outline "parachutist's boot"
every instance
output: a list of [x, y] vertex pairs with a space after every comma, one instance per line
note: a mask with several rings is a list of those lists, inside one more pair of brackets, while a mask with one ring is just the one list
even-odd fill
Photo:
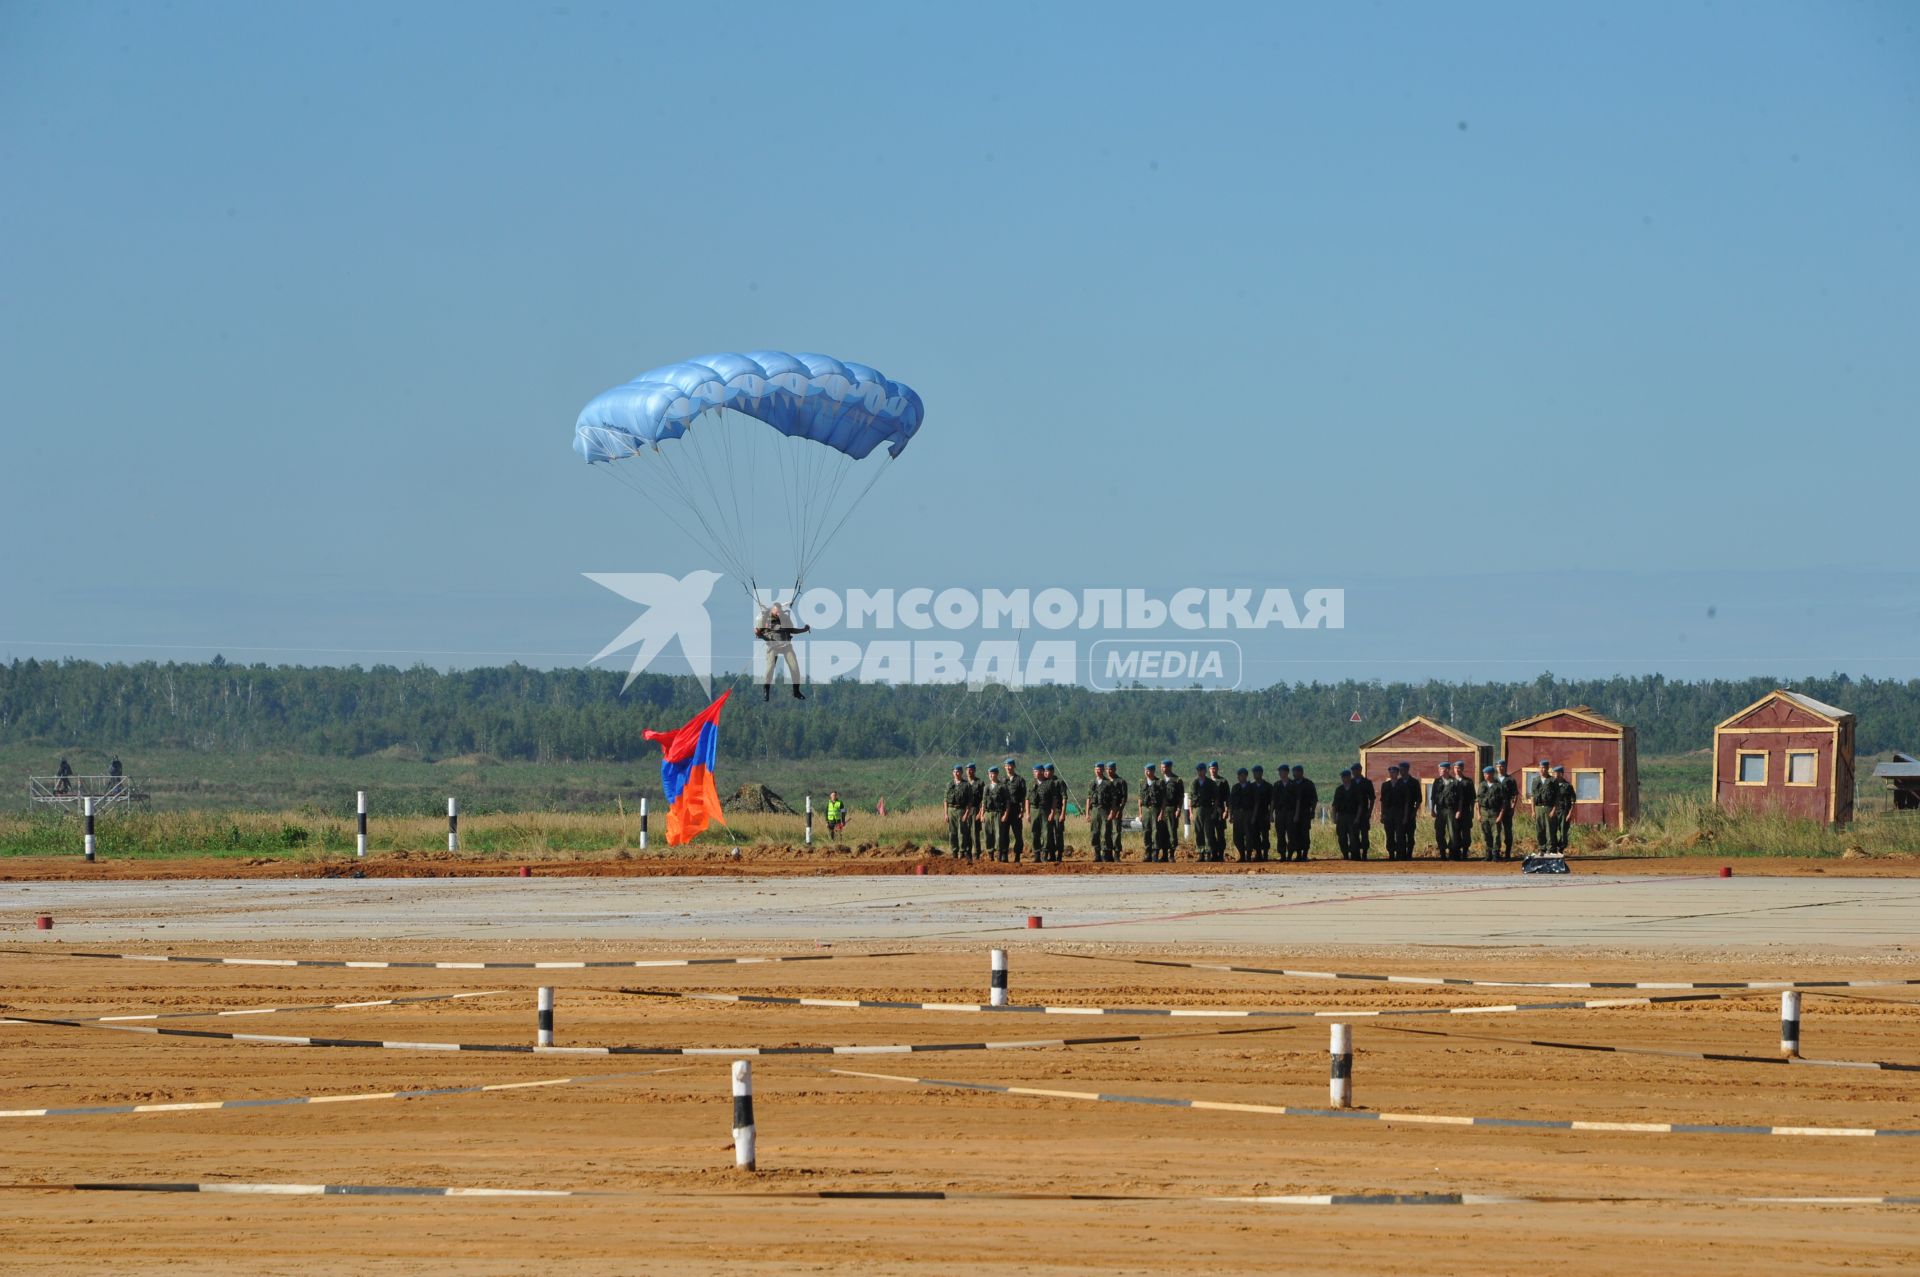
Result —
[[763, 685], [763, 701], [770, 702], [771, 694], [771, 683]]
[[797, 699], [805, 699], [805, 694], [798, 685], [791, 685], [792, 696]]

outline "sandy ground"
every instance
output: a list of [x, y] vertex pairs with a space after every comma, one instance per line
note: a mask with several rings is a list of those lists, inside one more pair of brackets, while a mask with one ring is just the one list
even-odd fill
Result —
[[[1154, 1042], [1039, 1050], [756, 1060], [761, 1173], [733, 1172], [726, 1058], [693, 1058], [680, 1071], [566, 1088], [399, 1101], [169, 1114], [4, 1119], [0, 1269], [23, 1272], [494, 1273], [1292, 1272], [1618, 1274], [1913, 1272], [1920, 1269], [1920, 1208], [1736, 1204], [1735, 1197], [1920, 1194], [1920, 1139], [1724, 1136], [1469, 1129], [1185, 1110], [949, 1091], [838, 1076], [830, 1068], [1067, 1089], [1318, 1106], [1327, 1100], [1325, 1023], [1254, 1035], [1202, 1036], [1206, 1022], [742, 1006], [637, 997], [622, 987], [984, 1001], [989, 936], [864, 944], [829, 935], [835, 954], [908, 946], [913, 957], [618, 972], [390, 971], [151, 964], [54, 956], [67, 932], [23, 933], [14, 920], [0, 937], [0, 999], [11, 1014], [80, 1016], [254, 1007], [488, 988], [508, 995], [459, 1002], [160, 1022], [220, 1030], [488, 1043], [531, 1041], [535, 983], [558, 985], [561, 1044], [864, 1044], [1146, 1033]], [[1920, 1128], [1920, 1075], [1550, 1050], [1487, 1039], [1536, 1039], [1772, 1055], [1778, 1048], [1777, 994], [1687, 1004], [1356, 1023], [1355, 1099], [1363, 1108], [1450, 1115]], [[1593, 943], [1568, 913], [1563, 940], [1508, 947], [1189, 940], [1180, 919], [1147, 914], [1116, 936], [1093, 929], [1020, 936], [1012, 947], [1014, 1001], [1080, 1005], [1369, 1009], [1561, 1000], [1563, 993], [1367, 985], [1141, 967], [1050, 952], [1514, 979], [1920, 978], [1920, 954], [1859, 937], [1835, 903], [1751, 914], [1747, 941], [1709, 944], [1695, 933]], [[292, 1096], [639, 1072], [682, 1061], [322, 1049], [0, 1025], [0, 1108]], [[368, 915], [357, 938], [312, 939], [300, 930], [233, 943], [190, 906], [147, 952], [462, 961], [822, 952], [809, 943], [738, 940], [718, 915], [676, 941], [399, 939]], [[1806, 996], [1805, 1052], [1818, 1058], [1920, 1062], [1920, 988]], [[92, 1181], [232, 1181], [600, 1190], [612, 1195], [564, 1200], [289, 1198], [80, 1193], [46, 1186]], [[1218, 1194], [1457, 1192], [1678, 1199], [1485, 1206], [1300, 1207], [1198, 1203]], [[825, 1190], [1139, 1194], [1135, 1202], [801, 1200], [770, 1195]], [[1399, 892], [1417, 910], [1456, 897]], [[1889, 894], [1870, 908], [1920, 912]], [[761, 887], [732, 883], [734, 906]]]

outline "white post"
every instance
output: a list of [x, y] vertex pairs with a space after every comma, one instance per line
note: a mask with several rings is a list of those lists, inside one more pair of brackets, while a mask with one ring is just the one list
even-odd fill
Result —
[[448, 835], [448, 850], [451, 852], [459, 850], [458, 829], [458, 818], [457, 799], [450, 795], [447, 801]]
[[1781, 1003], [1781, 1050], [1783, 1055], [1790, 1058], [1800, 1056], [1801, 993], [1795, 989], [1782, 992]]
[[83, 796], [84, 844], [85, 860], [89, 863], [95, 862], [96, 854], [95, 817], [94, 798]]
[[1002, 949], [992, 949], [990, 955], [990, 1006], [1003, 1007], [1008, 1004], [1009, 989], [1007, 952]]
[[805, 799], [805, 826], [803, 838], [804, 845], [811, 847], [813, 840], [813, 806], [810, 793]]
[[367, 827], [367, 796], [365, 791], [357, 791], [357, 832], [356, 857], [366, 856], [368, 846]]
[[1333, 1107], [1343, 1109], [1352, 1107], [1352, 1086], [1351, 1081], [1353, 1057], [1350, 1026], [1336, 1023], [1331, 1026], [1330, 1055], [1330, 1100]]
[[1192, 840], [1191, 795], [1183, 791], [1182, 800], [1181, 833], [1179, 838], [1183, 841]]
[[643, 794], [639, 801], [639, 816], [640, 822], [638, 846], [640, 850], [646, 850], [648, 843], [648, 799]]
[[553, 1040], [555, 989], [549, 986], [538, 987], [537, 1000], [537, 1046], [548, 1047], [553, 1046]]
[[737, 1169], [751, 1172], [756, 1170], [756, 1131], [752, 1097], [751, 1063], [747, 1060], [734, 1061], [731, 1067], [731, 1077], [733, 1101], [733, 1132]]

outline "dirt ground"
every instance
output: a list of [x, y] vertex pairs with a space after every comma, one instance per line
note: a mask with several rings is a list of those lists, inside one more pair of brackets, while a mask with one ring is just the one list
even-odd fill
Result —
[[[1620, 1274], [1913, 1272], [1920, 1269], [1920, 1207], [1735, 1204], [1734, 1197], [1920, 1193], [1920, 1139], [1681, 1135], [1450, 1128], [1147, 1107], [934, 1089], [834, 1075], [830, 1068], [1100, 1092], [1320, 1106], [1327, 1102], [1327, 1024], [1310, 1021], [1271, 1033], [1204, 1036], [1208, 1022], [741, 1006], [633, 996], [623, 986], [943, 1001], [985, 1000], [985, 948], [919, 945], [908, 958], [630, 971], [390, 971], [149, 964], [0, 951], [7, 1013], [72, 1017], [326, 1002], [497, 988], [504, 996], [406, 1006], [159, 1021], [174, 1028], [483, 1043], [531, 1041], [535, 984], [557, 985], [560, 1044], [744, 1045], [945, 1042], [1143, 1032], [1152, 1042], [1039, 1050], [756, 1059], [760, 1173], [732, 1171], [727, 1058], [599, 1058], [307, 1048], [0, 1024], [0, 1108], [336, 1094], [683, 1068], [592, 1085], [399, 1101], [167, 1114], [4, 1119], [0, 1269], [23, 1272], [474, 1273], [1183, 1273], [1280, 1272]], [[1355, 1022], [1355, 1100], [1362, 1108], [1453, 1115], [1920, 1128], [1920, 1075], [1553, 1050], [1486, 1040], [1497, 1037], [1774, 1055], [1779, 1038], [1777, 993], [1679, 1005]], [[1511, 979], [1920, 978], [1912, 951], [1859, 954], [1551, 952], [1188, 949], [1065, 942], [1047, 947], [1084, 953]], [[1567, 993], [1376, 986], [1152, 968], [1055, 956], [1035, 945], [1013, 951], [1015, 1002], [1082, 1005], [1356, 1009], [1558, 1001]], [[1805, 996], [1805, 1054], [1821, 1059], [1920, 1061], [1920, 987]], [[582, 1189], [611, 1195], [561, 1200], [95, 1194], [45, 1187], [95, 1181], [209, 1181]], [[511, 961], [649, 956], [645, 945], [183, 944], [180, 953]], [[1231, 1194], [1458, 1192], [1675, 1199], [1482, 1206], [1277, 1206], [1195, 1202]], [[1136, 1195], [1151, 1200], [805, 1200], [774, 1195], [825, 1190]], [[795, 947], [733, 944], [709, 952], [795, 952]]]
[[[539, 877], [858, 876], [895, 874], [1064, 876], [1068, 874], [1300, 874], [1302, 867], [1278, 864], [1203, 864], [1184, 858], [1173, 867], [1132, 861], [1109, 866], [1082, 858], [1055, 865], [970, 863], [900, 848], [806, 848], [775, 844], [742, 847], [739, 859], [720, 849], [576, 859], [561, 853], [541, 858], [444, 852], [376, 852], [359, 861], [347, 854], [324, 857], [184, 857], [160, 859], [104, 859], [90, 865], [78, 856], [13, 856], [0, 858], [0, 882], [231, 879], [504, 877], [526, 872]], [[1724, 866], [1741, 876], [1920, 877], [1920, 858], [1897, 854], [1855, 858], [1577, 855], [1570, 858], [1576, 872], [1685, 876], [1715, 874]], [[1413, 875], [1509, 877], [1518, 871], [1517, 863], [1416, 861], [1391, 863], [1377, 856], [1361, 863], [1317, 858], [1307, 868], [1314, 874], [1386, 872]]]

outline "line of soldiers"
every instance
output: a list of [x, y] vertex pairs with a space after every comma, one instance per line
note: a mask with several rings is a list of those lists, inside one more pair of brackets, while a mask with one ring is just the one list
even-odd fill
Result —
[[[1114, 761], [1096, 763], [1082, 803], [1096, 862], [1118, 862], [1132, 802], [1147, 863], [1172, 863], [1187, 820], [1199, 862], [1224, 862], [1229, 838], [1239, 862], [1305, 861], [1320, 792], [1301, 766], [1281, 765], [1270, 783], [1262, 766], [1238, 769], [1230, 783], [1217, 760], [1196, 764], [1192, 784], [1183, 782], [1170, 758], [1144, 767], [1137, 792], [1131, 789]], [[1407, 761], [1394, 764], [1377, 791], [1360, 767], [1344, 768], [1327, 806], [1342, 859], [1365, 860], [1371, 852], [1371, 826], [1377, 808], [1384, 830], [1388, 860], [1411, 860], [1422, 810], [1431, 817], [1438, 858], [1464, 861], [1470, 855], [1476, 816], [1486, 860], [1511, 860], [1520, 784], [1503, 759], [1484, 769], [1476, 787], [1469, 762], [1448, 761], [1426, 791]], [[958, 858], [1021, 862], [1030, 839], [1036, 863], [1059, 863], [1065, 856], [1068, 784], [1051, 763], [1034, 764], [1029, 784], [1011, 756], [981, 781], [976, 764], [955, 765], [945, 802], [949, 842]], [[1562, 767], [1542, 759], [1527, 791], [1535, 810], [1537, 848], [1543, 852], [1565, 854], [1576, 794]]]

